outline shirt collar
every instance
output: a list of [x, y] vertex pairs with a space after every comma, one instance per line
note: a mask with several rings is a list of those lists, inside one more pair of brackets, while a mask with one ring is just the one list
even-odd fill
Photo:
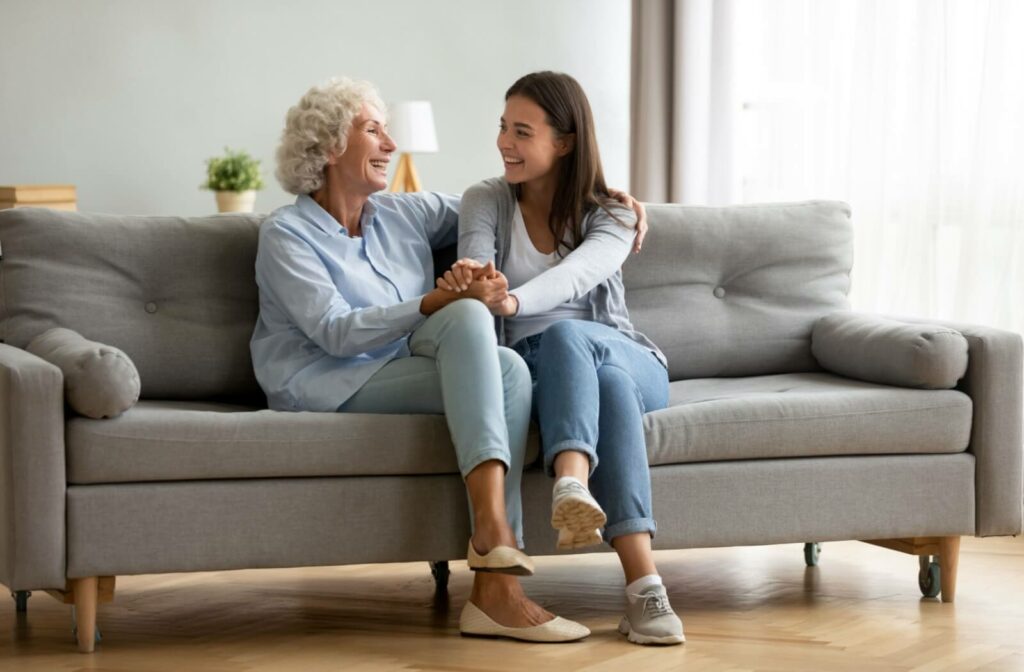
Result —
[[[309, 195], [303, 194], [297, 197], [296, 205], [300, 212], [320, 229], [330, 235], [337, 235], [343, 232], [347, 235], [347, 229], [323, 208]], [[364, 230], [372, 221], [377, 211], [377, 207], [370, 197], [364, 205], [360, 220], [361, 225]]]

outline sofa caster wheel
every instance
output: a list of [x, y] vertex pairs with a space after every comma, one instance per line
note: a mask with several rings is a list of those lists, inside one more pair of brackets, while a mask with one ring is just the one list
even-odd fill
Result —
[[446, 593], [448, 587], [450, 572], [448, 561], [430, 562], [431, 572], [435, 581], [435, 589], [437, 593]]
[[804, 557], [806, 565], [809, 567], [817, 566], [819, 561], [819, 556], [821, 552], [821, 543], [805, 543], [804, 548]]
[[939, 562], [938, 556], [933, 556], [923, 555], [919, 557], [919, 573], [918, 577], [919, 585], [922, 595], [929, 598], [933, 598], [938, 596], [941, 590], [941, 568]]
[[21, 613], [27, 612], [27, 600], [32, 595], [31, 591], [16, 591], [11, 593], [11, 594], [15, 601], [16, 612]]
[[[77, 642], [78, 629], [77, 624], [77, 616], [75, 608], [73, 604], [71, 608], [72, 624], [72, 632], [73, 640]], [[95, 628], [94, 642], [99, 643], [102, 641], [102, 636], [98, 624]]]

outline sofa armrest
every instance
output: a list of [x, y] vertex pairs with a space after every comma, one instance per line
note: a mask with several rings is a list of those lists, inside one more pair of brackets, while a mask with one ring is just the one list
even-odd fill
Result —
[[65, 502], [66, 478], [64, 434], [65, 430], [63, 378], [59, 368], [25, 351], [6, 344], [0, 344], [0, 501], [0, 581], [13, 590], [64, 588], [66, 560]]
[[1024, 344], [1021, 334], [983, 326], [918, 318], [896, 317], [903, 322], [944, 326], [960, 332], [968, 341], [968, 369], [957, 387], [969, 395], [973, 402], [973, 418], [969, 451], [976, 457], [976, 536], [1012, 535], [1019, 534], [1024, 523], [1024, 450], [1022, 424], [1024, 405]]

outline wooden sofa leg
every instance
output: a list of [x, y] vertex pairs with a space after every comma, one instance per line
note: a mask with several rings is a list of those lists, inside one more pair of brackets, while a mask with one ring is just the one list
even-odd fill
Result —
[[[953, 603], [955, 598], [960, 542], [960, 536], [947, 536], [945, 537], [922, 537], [870, 540], [864, 540], [865, 542], [909, 554], [919, 556], [921, 571], [919, 575], [919, 585], [925, 597], [934, 598], [941, 592], [941, 601], [947, 603]], [[939, 576], [939, 586], [934, 585], [934, 577], [937, 572]], [[938, 559], [938, 566], [933, 562]]]
[[939, 546], [941, 589], [941, 601], [947, 603], [953, 603], [955, 598], [960, 542], [960, 536], [949, 536], [939, 538]]
[[94, 651], [95, 643], [96, 620], [98, 596], [98, 577], [90, 577], [71, 580], [75, 606], [78, 649], [82, 653], [90, 653]]

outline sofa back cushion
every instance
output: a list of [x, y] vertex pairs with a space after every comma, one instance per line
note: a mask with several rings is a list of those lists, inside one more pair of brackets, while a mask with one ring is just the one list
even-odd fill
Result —
[[[249, 343], [259, 309], [254, 267], [260, 215], [223, 215], [195, 218], [114, 216], [30, 209], [0, 210], [0, 339], [22, 349], [36, 336], [53, 327], [71, 328], [89, 339], [122, 349], [137, 366], [143, 399], [263, 398], [252, 370]], [[726, 376], [745, 376], [820, 370], [811, 355], [810, 336], [815, 319], [848, 306], [846, 296], [852, 259], [852, 233], [847, 205], [834, 202], [803, 203], [715, 208], [649, 204], [650, 234], [641, 256], [632, 256], [624, 268], [627, 302], [634, 325], [654, 340], [669, 357], [671, 379]]]
[[0, 211], [0, 339], [23, 349], [34, 337], [53, 327], [67, 327], [92, 340], [122, 349], [138, 367], [143, 398], [179, 399], [221, 397], [257, 397], [262, 394], [254, 378], [248, 345], [258, 312], [258, 294], [253, 273], [260, 216], [224, 215], [197, 218], [113, 216], [28, 208]]
[[811, 332], [816, 319], [835, 311], [847, 309], [853, 251], [849, 206], [841, 202], [813, 201], [796, 203], [718, 207], [647, 205], [650, 232], [641, 255], [632, 255], [623, 268], [627, 304], [633, 325], [657, 343], [669, 360], [670, 379], [763, 375], [821, 370], [811, 353]]

